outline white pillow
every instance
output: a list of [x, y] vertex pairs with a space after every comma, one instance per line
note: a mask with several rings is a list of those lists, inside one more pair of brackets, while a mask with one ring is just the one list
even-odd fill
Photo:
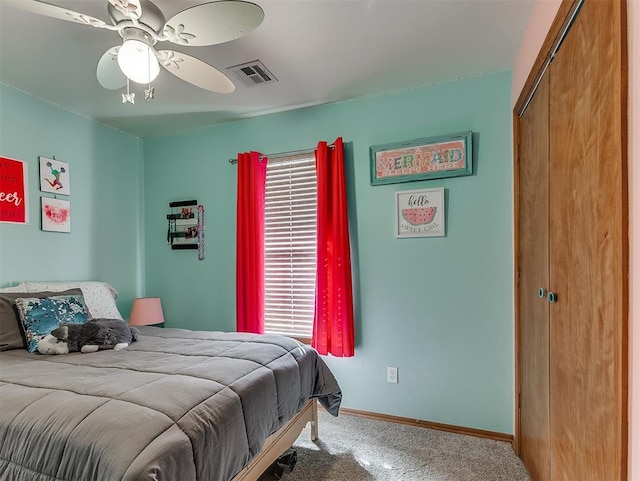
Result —
[[16, 286], [10, 287], [0, 288], [0, 292], [27, 292], [26, 287], [24, 283], [21, 283]]
[[112, 286], [105, 282], [95, 281], [28, 281], [21, 284], [26, 288], [26, 292], [36, 292], [49, 291], [56, 292], [63, 291], [74, 288], [79, 288], [83, 291], [84, 300], [92, 318], [124, 319], [116, 306], [115, 299], [117, 296], [117, 292]]

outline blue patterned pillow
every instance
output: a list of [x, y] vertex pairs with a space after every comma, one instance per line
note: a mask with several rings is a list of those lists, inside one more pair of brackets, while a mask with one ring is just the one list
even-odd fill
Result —
[[90, 318], [82, 295], [65, 295], [42, 298], [19, 298], [15, 300], [27, 341], [27, 348], [29, 352], [37, 352], [38, 342], [42, 336], [46, 335], [64, 323], [84, 324]]

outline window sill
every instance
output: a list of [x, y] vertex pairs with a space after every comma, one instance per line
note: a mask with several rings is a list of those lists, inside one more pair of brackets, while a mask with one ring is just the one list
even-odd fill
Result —
[[298, 341], [303, 344], [310, 345], [311, 345], [312, 340], [311, 338], [299, 337], [290, 336], [294, 339]]

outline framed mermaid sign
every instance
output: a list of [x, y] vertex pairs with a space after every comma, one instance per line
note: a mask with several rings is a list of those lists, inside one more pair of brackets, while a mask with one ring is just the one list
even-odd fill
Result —
[[441, 188], [427, 189], [395, 192], [395, 238], [432, 237], [445, 236], [445, 189]]
[[472, 175], [473, 170], [472, 159], [472, 131], [460, 133], [373, 146], [370, 147], [370, 161], [371, 185], [376, 185], [416, 181], [450, 177]]
[[39, 157], [40, 177], [40, 191], [65, 195], [70, 195], [70, 176], [68, 163], [57, 160], [44, 157]]

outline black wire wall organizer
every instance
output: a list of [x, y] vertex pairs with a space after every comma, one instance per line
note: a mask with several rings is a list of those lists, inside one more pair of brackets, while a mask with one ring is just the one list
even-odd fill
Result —
[[167, 240], [172, 250], [198, 250], [198, 260], [203, 260], [205, 255], [204, 242], [204, 205], [197, 205], [197, 200], [187, 200], [183, 201], [170, 202], [169, 206], [172, 212], [166, 216], [168, 221]]

